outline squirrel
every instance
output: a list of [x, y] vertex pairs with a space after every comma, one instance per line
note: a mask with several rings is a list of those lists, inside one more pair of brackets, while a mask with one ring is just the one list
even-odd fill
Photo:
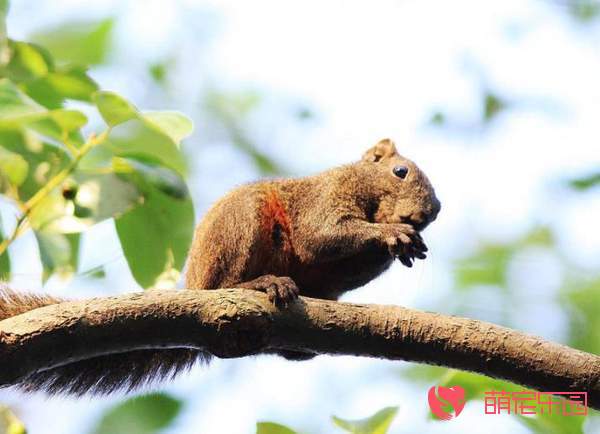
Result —
[[[336, 300], [345, 292], [364, 285], [388, 269], [395, 259], [410, 268], [415, 259], [425, 259], [427, 248], [419, 233], [436, 218], [441, 206], [427, 177], [413, 162], [398, 154], [394, 143], [389, 139], [383, 139], [366, 151], [360, 161], [307, 177], [259, 181], [239, 187], [223, 197], [209, 210], [197, 227], [189, 253], [185, 281], [187, 289], [244, 288], [265, 292], [276, 306], [284, 308], [300, 295], [323, 299]], [[179, 349], [139, 350], [96, 357], [32, 374], [17, 386], [26, 391], [42, 390], [52, 394], [107, 394], [123, 389], [130, 391], [155, 380], [169, 378], [189, 368], [198, 361], [207, 362], [211, 356], [199, 350], [183, 348]], [[0, 297], [0, 320], [43, 306], [61, 302], [55, 297], [20, 294], [4, 290]], [[312, 358], [314, 354], [285, 351], [277, 353], [288, 359], [301, 360]]]

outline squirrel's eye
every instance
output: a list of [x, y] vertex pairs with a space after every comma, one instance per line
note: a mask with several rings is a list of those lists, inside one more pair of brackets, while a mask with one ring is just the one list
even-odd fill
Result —
[[393, 169], [393, 171], [394, 175], [402, 179], [403, 179], [407, 176], [408, 172], [409, 169], [405, 166], [395, 166]]

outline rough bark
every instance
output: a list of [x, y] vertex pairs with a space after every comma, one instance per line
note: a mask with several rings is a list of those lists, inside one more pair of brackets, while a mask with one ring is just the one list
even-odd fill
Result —
[[280, 310], [271, 305], [264, 294], [240, 289], [223, 289], [207, 291], [149, 291], [115, 297], [66, 302], [33, 310], [0, 322], [0, 387], [15, 384], [30, 374], [91, 357], [137, 349], [189, 347], [204, 350], [223, 358], [238, 357], [284, 349], [305, 351], [321, 354], [341, 354], [411, 361], [453, 367], [507, 380], [541, 391], [587, 391], [590, 407], [600, 409], [600, 357], [502, 327], [481, 321], [426, 312], [395, 306], [363, 305], [312, 299], [303, 297], [289, 308]]

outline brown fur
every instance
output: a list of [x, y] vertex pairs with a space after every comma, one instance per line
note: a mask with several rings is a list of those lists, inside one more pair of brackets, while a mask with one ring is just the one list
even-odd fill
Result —
[[[410, 238], [412, 227], [421, 230], [437, 216], [440, 205], [427, 178], [414, 163], [398, 154], [393, 143], [386, 138], [366, 152], [360, 162], [333, 169], [311, 177], [265, 181], [243, 186], [231, 192], [213, 206], [199, 225], [190, 251], [186, 281], [188, 288], [208, 289], [238, 285], [267, 274], [291, 277], [298, 286], [300, 294], [336, 300], [342, 293], [363, 285], [384, 271], [394, 261], [389, 249], [394, 249], [399, 235], [405, 232]], [[392, 173], [392, 168], [402, 164], [410, 169], [406, 179], [400, 179]], [[419, 244], [420, 238], [412, 238], [413, 244]], [[281, 237], [282, 243], [274, 242]]]
[[[197, 227], [188, 260], [186, 286], [190, 289], [208, 289], [236, 287], [265, 291], [274, 303], [284, 306], [300, 294], [319, 298], [336, 299], [345, 292], [363, 285], [385, 271], [396, 258], [409, 267], [415, 258], [424, 259], [426, 248], [419, 234], [437, 215], [441, 206], [427, 178], [414, 163], [398, 154], [394, 144], [385, 138], [366, 152], [361, 161], [327, 171], [311, 177], [263, 181], [243, 186], [227, 194], [212, 207]], [[34, 374], [21, 385], [24, 390], [45, 390], [51, 393], [109, 393], [119, 389], [131, 390], [150, 381], [172, 376], [189, 367], [197, 360], [208, 360], [206, 353], [185, 349], [131, 351], [125, 354], [105, 356]], [[26, 296], [5, 292], [0, 299], [0, 319], [61, 301], [50, 297]], [[404, 180], [393, 174], [395, 166], [407, 166], [408, 172]], [[284, 352], [283, 356], [294, 359], [311, 358], [308, 354]]]

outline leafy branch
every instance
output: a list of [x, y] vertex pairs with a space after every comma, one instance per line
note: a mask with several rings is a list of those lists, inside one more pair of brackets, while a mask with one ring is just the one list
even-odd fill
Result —
[[[72, 273], [76, 270], [79, 247], [79, 234], [100, 221], [114, 218], [120, 242], [134, 278], [144, 287], [156, 285], [165, 274], [171, 276], [182, 268], [191, 239], [194, 220], [192, 203], [184, 179], [187, 173], [186, 160], [180, 148], [180, 142], [192, 132], [192, 122], [179, 112], [164, 111], [148, 112], [139, 110], [130, 102], [116, 93], [105, 91], [89, 76], [86, 67], [72, 63], [55, 63], [50, 52], [37, 44], [14, 40], [0, 34], [0, 168], [0, 193], [12, 201], [20, 211], [11, 233], [4, 237], [0, 226], [0, 276], [4, 281], [10, 278], [10, 245], [29, 228], [34, 230], [44, 268], [43, 280], [56, 273]], [[106, 126], [90, 126], [105, 131], [97, 135], [91, 134], [84, 140], [83, 128], [88, 125], [88, 118], [82, 111], [68, 108], [71, 99], [87, 103], [99, 112]], [[89, 38], [102, 46], [112, 25], [108, 20], [100, 25]], [[73, 49], [61, 49], [72, 44], [71, 40], [50, 38], [53, 50], [64, 56]], [[129, 230], [143, 226], [148, 220], [155, 223], [154, 237], [148, 237], [148, 231]], [[153, 256], [140, 255], [140, 246], [145, 246], [144, 252], [155, 252]], [[4, 31], [3, 7], [0, 32]], [[78, 38], [86, 39], [79, 28]]]

